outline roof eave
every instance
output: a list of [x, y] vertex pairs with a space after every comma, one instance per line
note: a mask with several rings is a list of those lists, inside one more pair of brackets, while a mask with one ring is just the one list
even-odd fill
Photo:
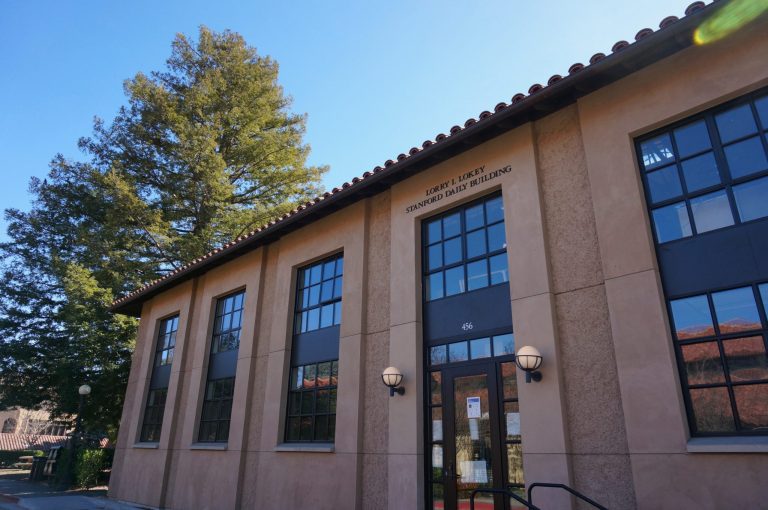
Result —
[[140, 317], [143, 303], [159, 293], [208, 271], [230, 260], [275, 240], [290, 232], [352, 203], [380, 192], [397, 182], [528, 122], [541, 118], [575, 102], [579, 98], [692, 45], [693, 32], [703, 18], [719, 7], [724, 2], [715, 2], [657, 31], [653, 32], [601, 59], [513, 103], [406, 157], [372, 173], [356, 182], [329, 195], [324, 199], [271, 224], [243, 240], [218, 250], [159, 280], [115, 302], [110, 308], [111, 312]]

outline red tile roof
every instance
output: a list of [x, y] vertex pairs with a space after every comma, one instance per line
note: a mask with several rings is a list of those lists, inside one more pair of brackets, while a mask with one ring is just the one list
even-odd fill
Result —
[[[508, 130], [512, 117], [518, 116], [526, 122], [533, 116], [543, 116], [587, 93], [583, 89], [575, 91], [568, 88], [590, 75], [594, 90], [684, 48], [692, 45], [692, 33], [703, 16], [726, 2], [715, 0], [708, 7], [701, 0], [690, 4], [685, 11], [685, 17], [668, 16], [661, 21], [658, 30], [645, 28], [636, 33], [635, 42], [619, 41], [612, 46], [611, 55], [596, 53], [589, 60], [589, 64], [576, 63], [569, 67], [567, 76], [554, 75], [547, 80], [547, 85], [533, 84], [528, 90], [528, 95], [519, 92], [513, 96], [510, 104], [499, 102], [493, 112], [483, 111], [477, 119], [471, 118], [464, 122], [463, 127], [456, 125], [449, 130], [449, 135], [441, 133], [435, 136], [434, 142], [429, 140], [422, 143], [421, 148], [413, 147], [407, 153], [398, 154], [396, 161], [391, 159], [353, 179], [299, 206], [292, 211], [208, 253], [114, 301], [111, 311], [139, 316], [141, 303], [166, 288], [177, 284], [265, 243], [267, 238], [281, 228], [288, 226], [289, 220], [300, 218], [303, 222], [309, 213], [317, 212], [331, 199], [344, 195], [347, 204], [376, 192], [363, 193], [363, 188], [373, 181], [386, 183], [388, 176], [406, 169], [413, 159], [418, 158], [422, 163], [427, 152], [432, 159], [455, 139], [461, 138], [469, 129], [483, 141], [481, 130], [491, 128]], [[536, 112], [537, 102], [546, 100], [555, 103], [556, 108], [550, 109], [543, 114]], [[630, 49], [638, 45], [638, 51], [632, 52], [634, 70], [626, 62], [619, 66], [625, 56], [629, 59]], [[499, 125], [506, 121], [506, 129], [493, 125], [497, 120]], [[353, 199], [347, 192], [360, 194]], [[639, 50], [640, 42], [648, 45]], [[458, 151], [471, 148], [468, 144]], [[655, 49], [662, 46], [669, 46], [662, 49]], [[391, 180], [399, 179], [393, 175]]]
[[39, 435], [31, 434], [0, 433], [0, 450], [5, 451], [36, 450], [47, 450], [54, 446], [64, 446], [67, 440], [67, 436]]

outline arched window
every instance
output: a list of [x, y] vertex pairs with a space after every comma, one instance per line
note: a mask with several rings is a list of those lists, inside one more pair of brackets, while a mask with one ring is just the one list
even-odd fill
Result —
[[8, 418], [4, 421], [3, 425], [2, 430], [3, 433], [14, 433], [16, 429], [17, 421], [13, 418]]

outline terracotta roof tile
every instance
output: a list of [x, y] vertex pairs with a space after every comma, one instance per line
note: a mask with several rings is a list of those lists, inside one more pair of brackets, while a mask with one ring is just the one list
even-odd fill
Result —
[[647, 28], [645, 28], [641, 30], [635, 35], [635, 40], [638, 41], [654, 33], [653, 29]]
[[551, 85], [561, 80], [562, 78], [562, 76], [558, 74], [554, 74], [556, 75], [551, 76], [547, 82], [548, 85]]
[[32, 434], [0, 433], [0, 450], [7, 451], [31, 450], [38, 449], [47, 450], [54, 446], [64, 446], [67, 440], [67, 436], [40, 435]]
[[[402, 153], [396, 157], [397, 162], [391, 159], [386, 160], [383, 167], [379, 166], [374, 167], [371, 171], [363, 173], [362, 178], [353, 178], [352, 183], [344, 183], [341, 188], [336, 187], [331, 191], [306, 202], [290, 213], [284, 215], [278, 220], [272, 220], [262, 227], [258, 228], [215, 250], [186, 264], [138, 289], [123, 296], [113, 302], [113, 308], [148, 290], [171, 277], [180, 273], [188, 271], [199, 265], [215, 254], [234, 249], [264, 230], [286, 220], [298, 212], [310, 208], [344, 189], [363, 181], [382, 171], [390, 171], [390, 167], [420, 152], [418, 148], [414, 147], [409, 150], [408, 155]], [[486, 111], [482, 112], [477, 120], [471, 118], [464, 122], [465, 128], [481, 122], [492, 117], [497, 113], [511, 106], [501, 102], [496, 105], [493, 113]], [[427, 140], [422, 143], [422, 150], [439, 144], [451, 136], [458, 134], [464, 129], [458, 125], [454, 125], [450, 130], [448, 135], [441, 133], [436, 136], [434, 141]], [[548, 87], [565, 80], [561, 75], [556, 74], [549, 78], [546, 86], [536, 83], [529, 88], [528, 93], [534, 94]], [[702, 9], [706, 6], [704, 2], [698, 1], [689, 5], [684, 12], [688, 16]], [[658, 24], [661, 31], [680, 20], [675, 16], [667, 16]], [[617, 53], [634, 44], [623, 40], [615, 43], [611, 49], [612, 53]], [[580, 63], [575, 63], [568, 68], [568, 78], [588, 67]], [[645, 28], [636, 33], [635, 41], [639, 41], [652, 35], [654, 31], [649, 28]], [[589, 59], [589, 65], [593, 65], [607, 58], [604, 53], [598, 52]], [[518, 93], [511, 98], [511, 104], [516, 104], [526, 99], [526, 94]]]
[[536, 83], [531, 86], [528, 91], [529, 94], [533, 94], [537, 92], [538, 92], [544, 88], [541, 84]]
[[590, 64], [594, 64], [604, 59], [606, 54], [602, 53], [596, 53], [589, 59]]
[[630, 43], [624, 40], [623, 40], [616, 42], [611, 49], [612, 52], [615, 53], [622, 50], [630, 45]]
[[686, 8], [685, 13], [686, 16], [690, 15], [701, 9], [705, 7], [705, 3], [702, 1], [696, 1], [691, 4]]
[[663, 29], [673, 24], [679, 20], [680, 19], [676, 16], [668, 16], [661, 21], [659, 25], [659, 29]]

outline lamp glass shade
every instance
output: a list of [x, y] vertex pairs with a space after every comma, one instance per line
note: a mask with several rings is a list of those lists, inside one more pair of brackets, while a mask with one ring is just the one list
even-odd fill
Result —
[[383, 371], [382, 375], [382, 379], [385, 385], [392, 388], [399, 386], [402, 381], [403, 376], [398, 368], [394, 367], [388, 367]]
[[91, 392], [91, 387], [86, 384], [79, 386], [78, 393], [81, 395], [85, 396], [90, 394]]
[[533, 371], [539, 368], [542, 362], [542, 357], [540, 352], [535, 347], [529, 346], [523, 346], [518, 351], [516, 355], [516, 360], [517, 364], [522, 370], [529, 371]]

